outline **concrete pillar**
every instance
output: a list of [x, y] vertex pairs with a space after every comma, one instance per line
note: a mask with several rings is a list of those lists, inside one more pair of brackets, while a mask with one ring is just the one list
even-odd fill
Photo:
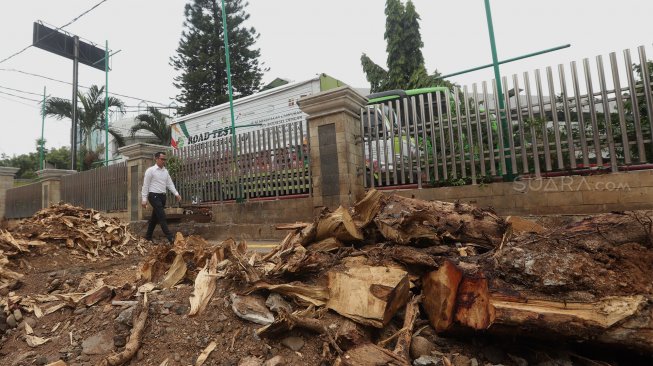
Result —
[[344, 86], [300, 99], [298, 103], [301, 110], [308, 114], [308, 128], [311, 150], [311, 165], [314, 206], [324, 206], [334, 209], [341, 205], [347, 207], [351, 206], [364, 195], [365, 191], [363, 176], [364, 170], [364, 158], [361, 145], [360, 118], [360, 109], [367, 104], [367, 99], [348, 86]]
[[144, 143], [138, 143], [119, 148], [118, 153], [127, 157], [127, 163], [128, 197], [127, 206], [128, 216], [130, 221], [136, 221], [143, 220], [148, 212], [145, 211], [141, 205], [141, 192], [145, 170], [154, 164], [154, 154], [157, 152], [167, 152], [169, 147], [159, 145]]
[[7, 190], [13, 187], [15, 174], [18, 172], [19, 168], [7, 167], [0, 167], [0, 220], [5, 219], [6, 207], [6, 194]]
[[46, 208], [53, 204], [58, 203], [61, 199], [61, 177], [65, 175], [75, 174], [78, 172], [74, 170], [54, 169], [44, 169], [36, 172], [37, 175], [41, 183], [41, 208]]

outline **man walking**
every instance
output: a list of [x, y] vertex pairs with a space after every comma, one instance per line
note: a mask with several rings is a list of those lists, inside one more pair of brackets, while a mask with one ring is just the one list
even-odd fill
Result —
[[167, 225], [164, 209], [166, 202], [166, 188], [170, 190], [175, 196], [177, 201], [181, 201], [181, 197], [177, 191], [165, 166], [167, 158], [165, 153], [158, 152], [154, 154], [156, 164], [146, 170], [144, 177], [144, 182], [141, 193], [142, 197], [142, 206], [146, 209], [148, 200], [152, 208], [152, 215], [149, 221], [145, 239], [151, 241], [153, 233], [157, 223], [160, 225], [170, 244], [173, 244], [174, 238]]

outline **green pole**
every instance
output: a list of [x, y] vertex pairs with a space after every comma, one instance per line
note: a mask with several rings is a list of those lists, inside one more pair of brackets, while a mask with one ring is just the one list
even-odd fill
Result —
[[[535, 56], [550, 52], [556, 51], [562, 49], [572, 46], [569, 44], [564, 45], [535, 52], [511, 58], [504, 60], [498, 62], [498, 64], [503, 64]], [[445, 75], [435, 77], [435, 79], [442, 79], [463, 74], [479, 70], [486, 68], [492, 67], [495, 65], [492, 63], [457, 72]]]
[[105, 166], [108, 166], [109, 161], [108, 156], [109, 147], [108, 138], [108, 127], [109, 123], [108, 110], [108, 60], [109, 62], [108, 55], [108, 39], [105, 42]]
[[[504, 148], [509, 148], [509, 143], [506, 134], [511, 133], [509, 129], [504, 109], [504, 95], [503, 95], [501, 78], [495, 40], [493, 26], [491, 12], [489, 0], [484, 0], [491, 48], [495, 78], [496, 81], [499, 104], [501, 122], [503, 131], [503, 142]], [[512, 180], [513, 177], [512, 172], [512, 167], [510, 163], [510, 159], [506, 155], [506, 164], [507, 170], [504, 174], [504, 180]]]
[[[231, 121], [232, 147], [233, 158], [235, 163], [237, 155], [236, 148], [235, 123], [234, 111], [233, 106], [233, 98], [231, 77], [230, 68], [229, 49], [228, 40], [227, 23], [225, 3], [224, 0], [222, 0], [222, 15], [225, 51], [226, 68], [227, 72], [229, 100]], [[237, 202], [242, 201], [239, 190], [237, 190]]]
[[45, 114], [46, 92], [46, 88], [44, 85], [44, 87], [42, 107], [41, 113], [42, 111], [42, 129], [40, 145], [41, 145], [40, 152], [40, 167], [42, 171], [44, 168], [44, 126]]

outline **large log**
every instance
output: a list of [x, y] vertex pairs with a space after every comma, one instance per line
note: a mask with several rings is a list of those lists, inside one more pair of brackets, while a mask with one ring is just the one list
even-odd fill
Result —
[[385, 238], [403, 245], [416, 245], [423, 246], [444, 244], [448, 242], [457, 242], [477, 244], [491, 249], [499, 246], [502, 241], [508, 225], [504, 220], [491, 211], [483, 210], [467, 204], [436, 201], [430, 202], [393, 195], [386, 198], [383, 206], [376, 216], [374, 221]]
[[592, 300], [599, 297], [644, 294], [653, 294], [653, 247], [651, 239], [653, 216], [652, 211], [636, 211], [632, 212], [598, 215], [560, 229], [540, 234], [530, 233], [514, 236], [483, 266], [490, 278], [500, 279], [516, 290], [540, 293], [570, 300]]
[[430, 324], [437, 332], [441, 332], [449, 328], [452, 324], [454, 320], [454, 310], [459, 284], [462, 278], [463, 272], [451, 262], [447, 260], [443, 264], [437, 271], [430, 272], [423, 276], [422, 282], [423, 306], [428, 316]]
[[493, 326], [504, 325], [530, 333], [538, 333], [538, 336], [549, 335], [553, 337], [563, 336], [565, 338], [586, 341], [591, 341], [637, 349], [653, 354], [653, 297], [638, 296], [627, 296], [607, 297], [591, 302], [568, 302], [551, 300], [526, 299], [503, 296], [499, 294], [491, 294], [489, 303], [494, 313]]
[[328, 283], [329, 297], [326, 306], [342, 315], [359, 323], [381, 328], [387, 324], [397, 311], [407, 303], [409, 295], [409, 282], [407, 272], [400, 269], [387, 267], [375, 267], [360, 265], [348, 269], [342, 272], [333, 270], [328, 273]]
[[[491, 332], [507, 332], [551, 339], [594, 342], [653, 352], [653, 247], [651, 243], [653, 212], [627, 212], [594, 216], [559, 229], [542, 232], [525, 232], [511, 237], [497, 250], [475, 257], [460, 257], [457, 267], [446, 262], [438, 270], [422, 277], [423, 305], [433, 327], [439, 332], [451, 329], [450, 319], [454, 318], [456, 329], [463, 327]], [[454, 291], [456, 296], [454, 305], [451, 298]], [[461, 271], [463, 279], [457, 284]]]
[[653, 352], [653, 297], [640, 295], [632, 296], [618, 296], [606, 297], [587, 302], [558, 300], [553, 298], [535, 298], [520, 294], [508, 296], [504, 292], [488, 291], [486, 279], [478, 278], [464, 279], [460, 286], [455, 317], [460, 324], [474, 329], [503, 332], [508, 328], [513, 335], [517, 333], [542, 338], [596, 342]]

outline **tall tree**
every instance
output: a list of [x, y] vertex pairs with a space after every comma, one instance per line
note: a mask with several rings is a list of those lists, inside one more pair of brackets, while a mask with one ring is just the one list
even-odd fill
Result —
[[386, 0], [385, 14], [386, 18], [386, 30], [384, 36], [387, 44], [386, 48], [387, 54], [387, 70], [375, 63], [364, 52], [361, 58], [361, 63], [371, 88], [371, 92], [395, 89], [410, 89], [440, 85], [451, 86], [451, 83], [441, 79], [435, 79], [439, 74], [436, 70], [432, 75], [427, 72], [422, 51], [423, 43], [421, 38], [419, 22], [420, 18], [412, 1], [408, 0], [405, 7], [400, 0]]
[[[228, 88], [224, 45], [221, 0], [193, 0], [185, 6], [185, 27], [180, 40], [176, 55], [170, 58], [171, 66], [182, 73], [174, 79], [174, 84], [181, 92], [175, 99], [184, 104], [179, 113], [184, 115], [226, 102], [228, 98]], [[254, 27], [247, 28], [244, 24], [250, 16], [244, 9], [248, 4], [240, 0], [225, 0], [232, 78], [232, 85], [235, 98], [253, 94], [260, 88], [263, 71], [259, 63], [260, 50], [252, 48], [259, 36]]]
[[157, 139], [157, 143], [166, 146], [170, 146], [171, 134], [171, 127], [168, 123], [169, 116], [163, 113], [158, 109], [154, 107], [148, 107], [148, 113], [139, 115], [134, 118], [136, 124], [131, 127], [131, 135], [134, 136], [138, 131], [143, 130], [148, 131], [154, 135]]
[[[77, 113], [78, 117], [79, 127], [82, 132], [82, 143], [89, 151], [92, 150], [90, 137], [93, 132], [97, 130], [104, 131], [105, 127], [105, 102], [104, 87], [99, 87], [93, 84], [86, 93], [78, 93], [79, 104]], [[51, 97], [46, 100], [45, 107], [45, 116], [52, 116], [59, 119], [69, 118], [72, 119], [72, 104], [70, 100], [56, 97]], [[113, 97], [109, 97], [107, 105], [111, 108], [117, 108], [120, 113], [124, 113], [124, 104], [120, 99]], [[124, 144], [124, 139], [121, 133], [113, 128], [109, 128], [109, 133], [115, 138], [119, 145]]]

